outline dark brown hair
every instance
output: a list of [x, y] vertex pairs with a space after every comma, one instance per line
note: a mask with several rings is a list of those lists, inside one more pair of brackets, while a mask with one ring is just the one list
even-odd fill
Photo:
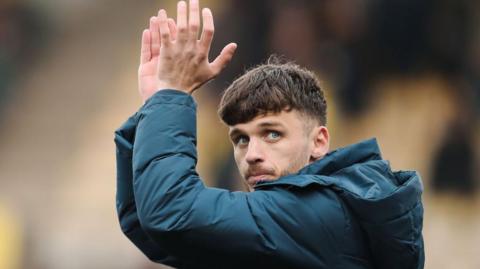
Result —
[[291, 62], [283, 62], [273, 55], [266, 63], [251, 69], [234, 81], [224, 92], [219, 105], [218, 113], [223, 122], [230, 126], [240, 123], [245, 123], [260, 115], [272, 112], [277, 114], [283, 110], [289, 111], [293, 109], [316, 120], [321, 125], [326, 125], [326, 112], [327, 106], [324, 94], [314, 73]]

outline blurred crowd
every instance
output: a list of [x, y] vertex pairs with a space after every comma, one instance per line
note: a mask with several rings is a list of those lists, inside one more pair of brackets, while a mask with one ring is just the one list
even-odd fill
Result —
[[[477, 201], [480, 173], [480, 2], [467, 0], [302, 0], [295, 1], [277, 0], [255, 1], [251, 0], [205, 0], [204, 5], [211, 5], [215, 18], [216, 30], [212, 53], [216, 55], [226, 43], [233, 41], [240, 45], [231, 64], [199, 97], [200, 108], [217, 104], [223, 89], [243, 71], [264, 61], [273, 53], [316, 71], [324, 85], [330, 106], [328, 118], [333, 140], [333, 147], [344, 146], [370, 135], [378, 136], [386, 158], [391, 160], [394, 168], [419, 170], [424, 179], [426, 194], [426, 210], [435, 209], [435, 197], [450, 197]], [[41, 58], [43, 48], [64, 46], [54, 37], [60, 30], [49, 23], [46, 14], [39, 11], [42, 4], [34, 1], [2, 0], [0, 5], [0, 138], [15, 131], [3, 122], [15, 122], [15, 114], [3, 113], [7, 104], [21, 102], [22, 86], [11, 89], [25, 78], [26, 72], [36, 72], [42, 77], [42, 63], [36, 63], [37, 69], [31, 70], [32, 63]], [[199, 131], [209, 137], [205, 145], [199, 143], [200, 157], [208, 159], [201, 168], [209, 176], [208, 185], [238, 190], [243, 189], [224, 133], [209, 126], [218, 126], [218, 120], [203, 116], [201, 111]], [[47, 268], [60, 268], [44, 262], [38, 264], [28, 258], [27, 254], [44, 253], [34, 248], [42, 244], [28, 242], [19, 235], [37, 233], [32, 230], [21, 231], [16, 224], [27, 219], [22, 212], [12, 212], [0, 195], [0, 268]], [[125, 27], [121, 24], [144, 24], [159, 5], [165, 5], [173, 15], [174, 0], [153, 3], [142, 1], [136, 6], [143, 11], [131, 16], [110, 17], [107, 13], [112, 11], [108, 4], [127, 13], [135, 5], [128, 1], [101, 0], [97, 4], [104, 12], [93, 12], [97, 21], [112, 28]], [[94, 37], [112, 35], [116, 44], [139, 45], [140, 27], [137, 35], [121, 35], [121, 31], [95, 33], [95, 26], [88, 29]], [[429, 224], [428, 213], [426, 219], [426, 241], [427, 268], [441, 268], [428, 266], [429, 255], [438, 249], [428, 247], [437, 236], [435, 223]], [[128, 57], [119, 53], [114, 57], [124, 58], [120, 65], [132, 65], [135, 71], [138, 50], [131, 50]], [[125, 82], [122, 74], [103, 79], [114, 89]], [[22, 186], [21, 182], [12, 183], [0, 173], [0, 187], [5, 184]], [[122, 266], [117, 257], [108, 257], [110, 268]], [[80, 66], [65, 72], [83, 72], [89, 66]], [[446, 257], [434, 256], [432, 264], [441, 264]], [[117, 60], [91, 58], [91, 64], [103, 61], [119, 62]], [[480, 207], [478, 202], [467, 202], [476, 212]], [[135, 87], [135, 75], [133, 71], [128, 86]], [[86, 14], [84, 19], [79, 15], [78, 23], [86, 23], [90, 19]], [[146, 262], [137, 266], [144, 268], [158, 268]], [[98, 109], [97, 119], [108, 112]], [[123, 110], [120, 116], [126, 118], [131, 111]], [[480, 239], [480, 230], [472, 228], [475, 236]], [[80, 44], [76, 53], [86, 53]], [[123, 240], [118, 229], [115, 240]], [[468, 252], [464, 257], [471, 259], [476, 258]], [[138, 100], [129, 100], [130, 108]], [[480, 265], [480, 260], [466, 264]], [[114, 167], [108, 167], [113, 172], [110, 176], [114, 178]], [[98, 93], [98, 98], [104, 98], [105, 94]], [[29, 236], [30, 240], [43, 237]], [[86, 133], [96, 132], [93, 128]], [[222, 146], [216, 141], [224, 141]]]
[[4, 0], [0, 2], [0, 112], [2, 104], [8, 100], [9, 89], [12, 83], [21, 78], [20, 74], [35, 60], [36, 53], [41, 50], [48, 38], [48, 34], [47, 25], [39, 12], [30, 5], [24, 2], [9, 0]]

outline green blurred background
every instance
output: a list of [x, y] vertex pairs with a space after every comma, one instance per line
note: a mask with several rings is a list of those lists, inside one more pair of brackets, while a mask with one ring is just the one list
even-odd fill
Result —
[[[241, 191], [243, 187], [234, 166], [226, 129], [215, 114], [221, 91], [245, 69], [265, 61], [272, 52], [317, 71], [329, 102], [328, 126], [332, 135], [332, 149], [372, 137], [377, 137], [384, 155], [396, 170], [416, 169], [420, 172], [424, 181], [426, 268], [480, 269], [480, 199], [478, 190], [480, 170], [480, 1], [466, 0], [331, 0], [301, 1], [205, 0], [200, 4], [212, 8], [216, 24], [216, 35], [212, 51], [213, 58], [228, 41], [239, 44], [234, 60], [221, 76], [194, 94], [199, 104], [199, 172], [209, 185]], [[174, 16], [176, 1], [78, 0], [0, 0], [0, 269], [162, 268], [148, 261], [121, 233], [115, 214], [115, 169], [113, 131], [141, 106], [136, 79], [141, 33], [160, 6]]]

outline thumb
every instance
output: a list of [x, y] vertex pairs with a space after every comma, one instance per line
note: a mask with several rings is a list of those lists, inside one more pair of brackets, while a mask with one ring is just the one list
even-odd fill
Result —
[[215, 75], [219, 74], [226, 66], [231, 60], [235, 52], [237, 47], [237, 43], [230, 43], [224, 47], [221, 52], [216, 58], [210, 65], [211, 69]]

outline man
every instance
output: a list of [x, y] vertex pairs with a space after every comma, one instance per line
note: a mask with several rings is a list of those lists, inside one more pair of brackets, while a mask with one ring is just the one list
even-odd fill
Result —
[[326, 125], [326, 102], [313, 73], [292, 64], [267, 63], [249, 71], [237, 80], [225, 91], [218, 114], [229, 127], [237, 165], [252, 192], [237, 192], [205, 187], [196, 172], [196, 105], [190, 94], [221, 71], [232, 57], [236, 44], [228, 44], [213, 62], [208, 62], [208, 53], [213, 34], [213, 19], [209, 9], [202, 9], [203, 30], [199, 40], [199, 8], [197, 0], [191, 0], [189, 6], [183, 1], [178, 3], [177, 21], [168, 18], [164, 10], [150, 20], [150, 27], [143, 32], [139, 84], [140, 94], [146, 104], [116, 132], [117, 156], [117, 207], [122, 231], [152, 261], [183, 268], [423, 268], [424, 260], [422, 233], [423, 209], [421, 199], [422, 185], [416, 172], [392, 172], [387, 162], [382, 159], [375, 140], [370, 140], [328, 153], [329, 135]]

